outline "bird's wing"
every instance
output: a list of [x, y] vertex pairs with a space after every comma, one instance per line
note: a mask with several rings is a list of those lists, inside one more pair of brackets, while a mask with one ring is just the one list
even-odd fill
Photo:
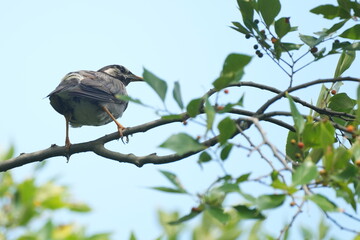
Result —
[[80, 71], [78, 72], [70, 73], [66, 75], [58, 87], [51, 93], [48, 95], [50, 96], [55, 93], [65, 93], [70, 96], [77, 97], [85, 98], [96, 101], [114, 103], [125, 103], [116, 97], [118, 95], [126, 95], [126, 91], [125, 86], [120, 80], [114, 79], [110, 77], [105, 74], [95, 72], [85, 71]]
[[61, 80], [60, 84], [46, 97], [50, 97], [59, 93], [67, 91], [69, 89], [75, 88], [83, 78], [84, 77], [75, 72], [73, 72], [68, 74]]

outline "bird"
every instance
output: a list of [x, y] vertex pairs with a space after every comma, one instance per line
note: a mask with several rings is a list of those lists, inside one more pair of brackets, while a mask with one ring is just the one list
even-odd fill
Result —
[[119, 96], [127, 96], [126, 86], [131, 82], [144, 81], [143, 78], [136, 75], [123, 66], [114, 64], [106, 66], [96, 71], [82, 70], [68, 73], [62, 79], [60, 83], [48, 96], [52, 107], [59, 113], [65, 117], [66, 125], [65, 147], [70, 150], [71, 143], [69, 137], [69, 124], [73, 127], [80, 127], [84, 125], [93, 126], [101, 126], [113, 121], [117, 126], [118, 131], [121, 138], [123, 137], [123, 130], [126, 128], [118, 122], [117, 118], [121, 117], [123, 113], [127, 108], [129, 102]]

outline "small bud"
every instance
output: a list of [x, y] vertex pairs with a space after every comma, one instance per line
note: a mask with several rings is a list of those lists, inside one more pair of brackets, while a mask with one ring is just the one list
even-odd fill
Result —
[[291, 202], [290, 203], [291, 208], [292, 207], [296, 205], [297, 204], [293, 201]]
[[291, 144], [295, 144], [296, 142], [296, 140], [295, 139], [291, 139], [290, 143], [291, 141]]
[[228, 88], [227, 90], [226, 88], [224, 91], [225, 94], [228, 94], [229, 92]]
[[285, 23], [288, 23], [289, 25], [290, 21], [290, 17], [286, 17], [285, 19]]
[[182, 122], [184, 126], [185, 124], [185, 127], [188, 123], [186, 120]]
[[338, 92], [337, 91], [333, 89], [332, 91], [331, 89], [331, 94], [334, 95]]
[[303, 142], [298, 142], [297, 146], [301, 149], [305, 147], [303, 146], [305, 146]]
[[274, 45], [278, 40], [277, 38], [273, 37], [272, 36], [271, 41]]

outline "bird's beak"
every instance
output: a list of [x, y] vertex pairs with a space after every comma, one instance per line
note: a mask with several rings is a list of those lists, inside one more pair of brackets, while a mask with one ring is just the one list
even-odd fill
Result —
[[134, 74], [131, 78], [130, 82], [134, 82], [143, 81], [145, 80], [141, 77], [135, 75]]

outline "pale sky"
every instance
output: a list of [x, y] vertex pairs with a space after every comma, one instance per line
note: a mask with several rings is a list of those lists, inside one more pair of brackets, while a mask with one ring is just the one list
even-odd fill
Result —
[[[241, 17], [235, 1], [179, 0], [168, 1], [164, 0], [135, 0], [131, 1], [115, 0], [96, 1], [92, 0], [34, 1], [0, 1], [0, 24], [2, 35], [0, 39], [0, 63], [2, 71], [0, 98], [3, 118], [0, 127], [0, 150], [14, 144], [17, 153], [38, 151], [54, 144], [63, 145], [65, 137], [65, 119], [52, 109], [46, 96], [54, 89], [65, 74], [78, 70], [96, 70], [108, 64], [122, 64], [137, 75], [141, 75], [144, 67], [165, 80], [169, 84], [168, 107], [175, 112], [180, 111], [172, 99], [171, 90], [175, 81], [180, 81], [185, 105], [193, 98], [201, 96], [211, 87], [211, 83], [219, 75], [225, 57], [232, 52], [254, 55], [254, 40], [246, 40], [244, 36], [229, 28], [232, 21], [240, 21]], [[156, 218], [156, 209], [177, 210], [183, 215], [198, 203], [188, 196], [166, 194], [149, 189], [149, 187], [167, 185], [166, 181], [157, 170], [164, 169], [176, 173], [191, 192], [200, 193], [223, 172], [216, 163], [206, 164], [203, 170], [196, 164], [197, 156], [175, 163], [161, 166], [147, 165], [140, 169], [132, 165], [119, 163], [99, 157], [91, 153], [72, 155], [69, 163], [62, 157], [47, 160], [47, 167], [37, 176], [41, 182], [53, 178], [69, 186], [75, 198], [90, 204], [93, 209], [93, 213], [82, 215], [70, 215], [62, 212], [58, 221], [74, 221], [88, 226], [91, 232], [109, 231], [114, 233], [114, 239], [127, 239], [131, 231], [135, 232], [139, 239], [154, 239], [161, 234]], [[186, 131], [196, 136], [203, 133], [196, 124], [183, 125], [173, 124], [149, 132], [133, 135], [126, 146], [117, 140], [109, 145], [112, 149], [142, 155], [153, 153], [165, 154], [171, 152], [157, 147], [172, 133]], [[290, 18], [293, 25], [301, 25], [300, 30], [302, 34], [310, 34], [324, 27], [331, 27], [332, 21], [322, 21], [320, 17], [306, 12], [315, 5], [298, 1], [287, 1], [279, 15]], [[244, 76], [244, 80], [261, 82], [284, 89], [289, 81], [271, 60], [265, 57], [259, 60], [255, 55]], [[334, 56], [320, 63], [315, 63], [295, 77], [295, 84], [326, 77], [332, 77], [339, 56]], [[115, 125], [111, 123], [105, 126], [70, 129], [70, 138], [73, 143], [88, 141], [116, 131]], [[132, 103], [119, 121], [126, 126], [134, 126], [159, 118], [150, 110]], [[143, 83], [133, 83], [128, 88], [129, 95], [157, 108], [162, 108], [162, 104], [154, 92]], [[226, 163], [225, 167], [243, 173], [254, 171], [262, 172], [262, 168], [254, 170], [253, 160], [264, 164], [256, 154], [247, 159], [245, 151], [238, 160]], [[241, 93], [245, 93], [245, 108], [253, 109], [271, 95], [240, 89]], [[277, 235], [280, 227], [293, 215], [283, 211], [276, 216], [277, 221], [267, 221], [266, 230]], [[311, 210], [298, 220], [298, 224], [312, 227], [318, 223], [318, 215]], [[281, 143], [285, 141], [286, 131], [268, 128], [269, 137], [283, 150]], [[20, 179], [31, 175], [32, 164], [12, 171]], [[304, 99], [316, 101], [319, 87], [301, 93]], [[343, 89], [351, 95], [355, 94], [355, 84]], [[287, 101], [277, 104], [279, 110], [288, 110]], [[357, 76], [358, 71], [353, 67], [345, 75]], [[354, 67], [360, 63], [357, 59]], [[332, 1], [316, 1], [323, 3]]]

